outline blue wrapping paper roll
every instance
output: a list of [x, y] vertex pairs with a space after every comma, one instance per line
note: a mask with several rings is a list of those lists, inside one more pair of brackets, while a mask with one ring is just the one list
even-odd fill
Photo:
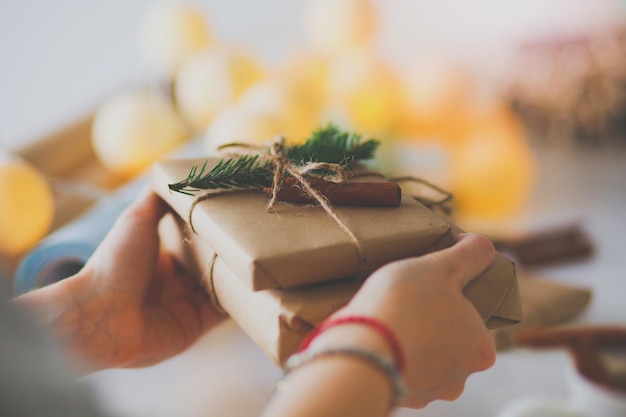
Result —
[[76, 273], [82, 268], [111, 228], [118, 216], [133, 200], [141, 189], [148, 181], [147, 177], [142, 177], [127, 185], [115, 194], [102, 198], [83, 215], [50, 235], [24, 257], [20, 263], [16, 272], [14, 282], [14, 293], [18, 295], [37, 288], [59, 281]]
[[[48, 236], [22, 259], [16, 272], [13, 285], [14, 294], [18, 295], [37, 288], [59, 281], [76, 273], [82, 268], [111, 228], [119, 215], [136, 197], [144, 186], [151, 180], [151, 170], [111, 195], [101, 199], [82, 216]], [[172, 158], [198, 157], [202, 152], [203, 146], [203, 139], [199, 137], [187, 143], [168, 156]]]

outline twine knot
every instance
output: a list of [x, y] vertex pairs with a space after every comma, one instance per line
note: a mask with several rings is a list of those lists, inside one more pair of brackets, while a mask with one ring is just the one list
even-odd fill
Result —
[[[271, 196], [265, 209], [269, 211], [274, 209], [278, 192], [281, 186], [284, 173], [291, 175], [300, 183], [304, 191], [320, 205], [350, 239], [357, 253], [359, 277], [364, 277], [366, 271], [367, 263], [361, 244], [355, 235], [345, 223], [337, 214], [328, 200], [322, 193], [313, 187], [307, 177], [320, 178], [337, 183], [345, 182], [348, 176], [342, 164], [322, 162], [308, 162], [302, 165], [295, 164], [284, 155], [285, 144], [284, 137], [279, 137], [271, 143], [269, 154], [266, 148], [249, 144], [239, 143], [234, 143], [221, 146], [219, 150], [241, 148], [246, 152], [234, 152], [230, 154], [241, 156], [243, 154], [256, 153], [260, 155], [261, 160], [272, 165], [273, 171], [272, 179]], [[235, 189], [217, 190], [209, 191], [197, 197], [191, 205], [188, 217], [188, 223], [194, 233], [198, 234], [193, 225], [192, 214], [196, 206], [201, 202], [220, 194], [243, 191], [237, 188]], [[326, 175], [316, 175], [314, 171], [324, 171]]]

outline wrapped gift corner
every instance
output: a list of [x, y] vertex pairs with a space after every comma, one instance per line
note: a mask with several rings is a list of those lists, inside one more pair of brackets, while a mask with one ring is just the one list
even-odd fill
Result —
[[513, 325], [522, 321], [523, 314], [515, 265], [511, 260], [498, 253], [493, 262], [480, 276], [470, 282], [464, 289], [465, 296], [472, 302], [489, 329], [493, 330]]
[[[191, 168], [207, 162], [206, 169], [210, 170], [219, 161], [216, 157], [200, 160], [174, 160], [161, 162], [154, 167], [154, 190], [184, 219], [189, 218], [198, 233], [241, 280], [252, 290], [261, 290], [275, 288], [287, 288], [356, 276], [366, 276], [379, 267], [391, 261], [418, 255], [451, 245], [454, 239], [451, 227], [447, 222], [411, 198], [403, 198], [399, 207], [332, 207], [335, 212], [358, 239], [358, 244], [319, 206], [280, 203], [272, 213], [266, 211], [267, 197], [260, 191], [256, 190], [217, 194], [194, 206], [196, 197], [170, 191], [168, 185], [186, 178]], [[361, 271], [361, 259], [366, 259], [366, 269]]]
[[577, 286], [551, 281], [545, 277], [523, 272], [519, 278], [519, 287], [524, 314], [523, 321], [518, 325], [494, 330], [495, 346], [500, 350], [515, 346], [515, 335], [519, 332], [534, 328], [561, 325], [572, 321], [585, 311], [593, 297], [591, 288]]

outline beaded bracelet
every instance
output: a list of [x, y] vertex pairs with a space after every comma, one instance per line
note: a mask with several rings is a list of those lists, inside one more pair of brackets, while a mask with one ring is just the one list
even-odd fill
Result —
[[303, 341], [299, 350], [301, 352], [307, 349], [314, 339], [322, 333], [327, 330], [338, 325], [347, 324], [360, 324], [368, 326], [379, 333], [386, 341], [392, 350], [394, 357], [395, 363], [399, 373], [404, 374], [405, 361], [402, 349], [398, 339], [395, 334], [386, 324], [379, 320], [372, 317], [364, 316], [345, 316], [328, 320], [324, 322], [309, 334]]
[[397, 407], [402, 405], [406, 392], [406, 387], [403, 379], [394, 362], [383, 355], [374, 351], [358, 348], [343, 347], [320, 350], [306, 350], [293, 354], [286, 362], [284, 368], [285, 375], [288, 375], [293, 370], [322, 357], [335, 356], [347, 356], [360, 359], [374, 366], [385, 374], [389, 379], [392, 385], [393, 391], [393, 397], [392, 406]]

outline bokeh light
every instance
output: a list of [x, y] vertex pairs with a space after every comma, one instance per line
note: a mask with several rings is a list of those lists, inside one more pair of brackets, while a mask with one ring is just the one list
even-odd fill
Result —
[[46, 178], [32, 166], [26, 162], [5, 152], [0, 149], [0, 254], [12, 256], [18, 255], [33, 247], [49, 230], [52, 224], [55, 210], [53, 192]]
[[140, 173], [161, 158], [188, 139], [189, 132], [169, 101], [162, 94], [146, 89], [124, 91], [112, 96], [99, 107], [94, 118], [92, 130], [92, 137], [94, 149], [98, 158], [106, 168], [117, 176], [130, 178]]
[[465, 126], [464, 132], [460, 134], [450, 152], [449, 157], [450, 188], [455, 197], [456, 208], [459, 216], [475, 219], [503, 219], [519, 213], [527, 200], [534, 184], [535, 172], [535, 162], [533, 154], [525, 137], [523, 128], [512, 113], [504, 108], [498, 106], [478, 112]]
[[304, 23], [308, 40], [314, 49], [330, 56], [337, 56], [355, 49], [359, 49], [369, 44], [376, 31], [376, 12], [371, 0], [309, 0], [304, 13]]
[[402, 73], [403, 111], [400, 131], [402, 136], [418, 139], [437, 140], [445, 140], [458, 129], [460, 122], [465, 118], [474, 105], [475, 95], [473, 81], [469, 74], [459, 66], [439, 58], [423, 58], [414, 60], [404, 68]]
[[[331, 65], [328, 78], [329, 107], [343, 116], [339, 116], [348, 121], [349, 127], [365, 134], [387, 134], [397, 126], [401, 112], [401, 102], [400, 87], [397, 76], [391, 67], [384, 61], [369, 51], [358, 51], [343, 56], [334, 61]], [[328, 117], [333, 117], [334, 113], [330, 112]]]
[[168, 2], [156, 4], [147, 9], [139, 24], [138, 33], [138, 43], [140, 52], [153, 70], [162, 76], [171, 76], [187, 56], [207, 47], [213, 41], [205, 17], [198, 10], [187, 4]]
[[216, 47], [194, 54], [184, 61], [176, 75], [175, 82], [175, 97], [177, 105], [183, 116], [191, 125], [196, 132], [203, 132], [208, 126], [211, 120], [220, 109], [235, 102], [248, 87], [262, 77], [263, 71], [260, 64], [249, 53], [223, 47]]
[[234, 142], [255, 144], [258, 145], [271, 140], [283, 133], [280, 121], [274, 116], [268, 113], [264, 113], [256, 112], [241, 106], [237, 106], [233, 105], [222, 110], [216, 116], [213, 122], [209, 127], [205, 135], [205, 148], [210, 152], [215, 152], [219, 146]]
[[239, 105], [256, 114], [265, 114], [277, 120], [280, 125], [280, 131], [290, 142], [303, 142], [316, 127], [318, 114], [313, 106], [307, 103], [308, 96], [306, 91], [299, 90], [296, 85], [275, 77], [266, 79], [256, 83], [246, 90], [239, 101]]

